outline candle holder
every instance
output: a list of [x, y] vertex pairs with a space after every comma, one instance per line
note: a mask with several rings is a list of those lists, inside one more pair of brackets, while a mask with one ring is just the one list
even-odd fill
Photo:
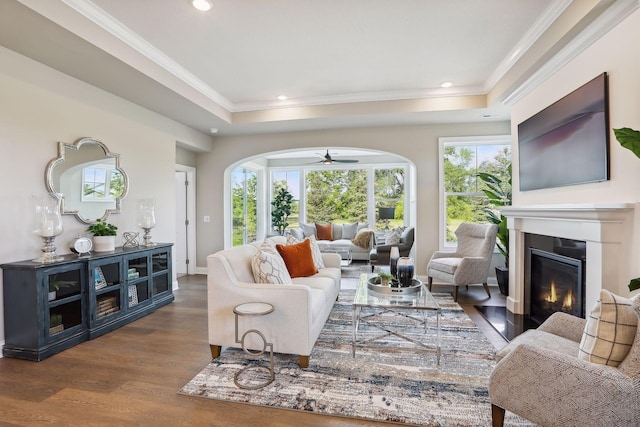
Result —
[[151, 241], [152, 237], [150, 233], [151, 229], [155, 227], [156, 223], [155, 214], [155, 199], [139, 199], [138, 220], [138, 225], [144, 230], [143, 241], [143, 246], [153, 246], [156, 244]]
[[63, 229], [60, 208], [61, 198], [54, 198], [48, 194], [41, 194], [43, 195], [34, 194], [33, 199], [35, 211], [35, 220], [33, 232], [42, 238], [43, 244], [41, 250], [43, 254], [39, 258], [32, 260], [35, 262], [48, 263], [60, 261], [63, 257], [58, 257], [56, 253], [55, 238], [62, 233]]

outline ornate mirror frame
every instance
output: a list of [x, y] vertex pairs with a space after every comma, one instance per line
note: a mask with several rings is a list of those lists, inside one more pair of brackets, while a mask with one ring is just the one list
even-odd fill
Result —
[[[120, 166], [120, 155], [115, 153], [111, 153], [103, 143], [93, 138], [88, 137], [84, 137], [77, 140], [72, 144], [58, 142], [58, 157], [53, 159], [49, 162], [45, 171], [45, 184], [50, 194], [57, 199], [61, 200], [61, 206], [62, 214], [66, 214], [75, 215], [79, 221], [86, 224], [95, 223], [96, 215], [91, 218], [87, 218], [86, 210], [79, 209], [72, 206], [68, 201], [71, 198], [69, 194], [64, 194], [61, 183], [61, 177], [64, 172], [72, 168], [76, 169], [76, 173], [83, 173], [82, 166], [91, 164], [102, 161], [107, 162], [113, 162], [112, 172], [117, 170], [122, 178], [122, 192], [118, 197], [110, 198], [105, 197], [104, 204], [110, 205], [104, 208], [104, 212], [99, 219], [106, 220], [111, 213], [120, 213], [121, 200], [127, 195], [129, 187], [128, 178], [126, 173]], [[71, 155], [66, 154], [79, 153], [82, 147], [90, 147], [93, 145], [97, 146], [97, 151], [105, 154], [101, 157], [97, 158], [85, 163], [69, 163]], [[84, 196], [80, 185], [77, 190], [81, 193], [81, 200]]]

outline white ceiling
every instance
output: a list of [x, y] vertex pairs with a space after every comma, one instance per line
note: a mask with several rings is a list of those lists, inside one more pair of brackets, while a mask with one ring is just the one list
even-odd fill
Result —
[[[346, 127], [509, 120], [509, 108], [502, 101], [540, 69], [541, 64], [569, 43], [577, 35], [615, 2], [606, 0], [579, 3], [571, 0], [214, 0], [209, 12], [196, 11], [187, 0], [0, 0], [0, 44], [203, 132], [218, 129], [218, 135]], [[580, 17], [558, 32], [559, 18], [569, 12]], [[445, 90], [439, 86], [443, 81], [452, 81], [454, 86]], [[288, 101], [277, 101], [277, 95], [288, 95]], [[538, 46], [546, 43], [543, 53]]]

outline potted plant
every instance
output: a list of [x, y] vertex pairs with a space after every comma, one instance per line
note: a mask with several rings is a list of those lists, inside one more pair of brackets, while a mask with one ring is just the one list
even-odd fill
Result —
[[[616, 138], [621, 145], [631, 151], [640, 159], [640, 131], [635, 130], [630, 128], [619, 128], [617, 129], [613, 129]], [[633, 278], [628, 285], [629, 290], [632, 291], [640, 289], [640, 278]]]
[[[508, 282], [509, 272], [508, 268], [509, 264], [509, 230], [507, 226], [507, 218], [499, 212], [493, 208], [487, 207], [482, 210], [486, 213], [489, 222], [498, 226], [497, 239], [497, 245], [499, 252], [504, 256], [505, 262], [505, 266], [496, 266], [496, 278], [501, 293], [508, 296], [509, 287]], [[483, 190], [493, 206], [507, 206], [511, 205], [512, 192], [511, 188], [512, 180], [512, 166], [510, 162], [507, 168], [507, 175], [504, 179], [493, 174], [481, 172], [477, 176], [485, 183], [487, 188]]]
[[50, 335], [61, 332], [64, 328], [62, 321], [62, 315], [60, 314], [51, 314], [50, 319], [50, 332], [49, 330]]
[[393, 275], [384, 272], [380, 270], [378, 273], [378, 277], [382, 286], [389, 286], [393, 279]]
[[93, 249], [97, 252], [115, 251], [115, 237], [117, 234], [118, 227], [101, 219], [97, 219], [96, 223], [89, 225], [88, 229], [93, 235]]
[[274, 228], [280, 235], [284, 235], [285, 229], [289, 225], [287, 221], [290, 214], [293, 202], [293, 197], [289, 191], [285, 188], [280, 188], [275, 195], [274, 199], [271, 203], [272, 207], [272, 224]]
[[61, 288], [70, 287], [77, 285], [77, 282], [75, 281], [55, 280], [55, 276], [49, 281], [48, 294], [48, 300], [50, 301], [55, 300], [57, 295], [57, 291], [61, 289]]

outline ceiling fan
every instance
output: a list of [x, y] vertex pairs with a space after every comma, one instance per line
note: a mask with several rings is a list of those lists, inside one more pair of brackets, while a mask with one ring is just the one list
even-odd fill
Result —
[[318, 163], [322, 164], [343, 163], [355, 163], [359, 162], [359, 160], [353, 159], [346, 159], [342, 160], [338, 159], [333, 159], [329, 153], [328, 149], [325, 155], [318, 153], [316, 154], [322, 158], [323, 159], [317, 162], [312, 162], [313, 164]]

